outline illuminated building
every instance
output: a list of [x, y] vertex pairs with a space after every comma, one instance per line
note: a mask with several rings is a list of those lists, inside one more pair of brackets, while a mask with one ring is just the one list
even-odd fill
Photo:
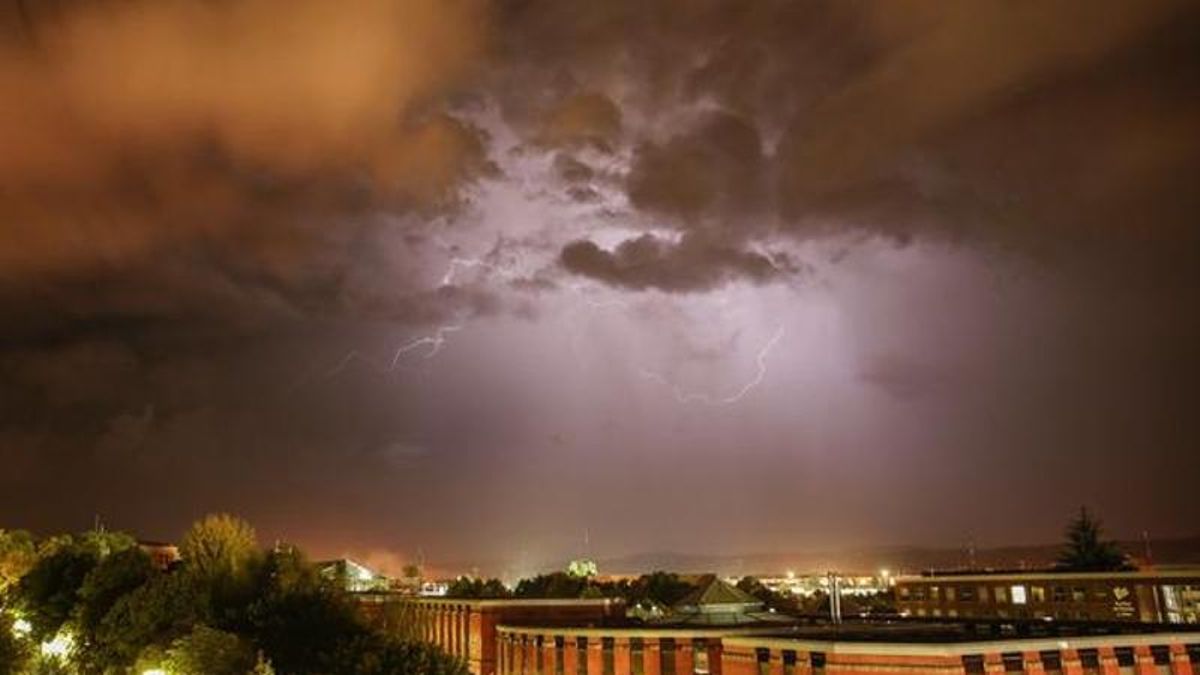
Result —
[[324, 578], [334, 582], [340, 588], [348, 592], [355, 593], [382, 591], [388, 590], [390, 586], [390, 579], [351, 559], [339, 559], [335, 560], [318, 562], [316, 565], [320, 575]]
[[895, 583], [897, 609], [904, 615], [919, 618], [945, 618], [1128, 622], [1183, 624], [1200, 624], [1200, 569], [1126, 572], [979, 574], [948, 574], [898, 578]]

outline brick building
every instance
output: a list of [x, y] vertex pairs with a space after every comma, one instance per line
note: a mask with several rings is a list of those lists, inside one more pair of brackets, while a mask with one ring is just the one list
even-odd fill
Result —
[[1068, 573], [1050, 572], [1006, 574], [947, 574], [897, 578], [895, 586], [897, 608], [903, 615], [921, 618], [970, 618], [1008, 620], [1053, 620], [1193, 624], [1200, 623], [1200, 569], [1166, 571]]

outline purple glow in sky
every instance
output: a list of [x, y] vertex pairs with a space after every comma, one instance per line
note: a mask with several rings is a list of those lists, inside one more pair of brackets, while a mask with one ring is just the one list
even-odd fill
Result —
[[683, 0], [371, 0], [59, 1], [0, 7], [0, 261], [0, 525], [49, 531], [85, 527], [98, 512], [113, 526], [168, 539], [199, 514], [220, 509], [245, 515], [267, 539], [290, 538], [323, 554], [353, 552], [532, 571], [578, 554], [584, 532], [598, 558], [656, 551], [733, 554], [905, 543], [947, 545], [1048, 541], [1080, 503], [1096, 508], [1116, 535], [1195, 533], [1200, 427], [1194, 412], [1200, 364], [1200, 194], [1193, 185], [1200, 169], [1200, 12], [1194, 2], [904, 3]]

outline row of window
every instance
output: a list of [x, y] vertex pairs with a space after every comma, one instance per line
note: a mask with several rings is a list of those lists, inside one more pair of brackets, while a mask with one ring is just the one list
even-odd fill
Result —
[[998, 604], [1018, 604], [1054, 602], [1067, 602], [1106, 601], [1114, 597], [1121, 599], [1131, 596], [1130, 589], [1124, 586], [1106, 587], [1094, 587], [1090, 589], [1080, 586], [1073, 587], [1059, 586], [1048, 587], [1039, 585], [1027, 586], [1020, 583], [1008, 586], [971, 586], [903, 585], [898, 588], [898, 595], [901, 600], [963, 602], [994, 602]]
[[[536, 673], [546, 673], [550, 675], [588, 675], [588, 637], [568, 638], [555, 636], [554, 641], [554, 655], [550, 659], [543, 651], [542, 637], [537, 638], [533, 664], [529, 664]], [[667, 638], [659, 641], [660, 647], [658, 672], [664, 675], [707, 675], [710, 670], [705, 640], [692, 640], [691, 669], [683, 668], [681, 672], [677, 672], [676, 646], [674, 640]], [[631, 675], [643, 675], [646, 670], [645, 666], [646, 652], [641, 638], [630, 638]], [[601, 661], [602, 675], [615, 675], [615, 649], [613, 637], [601, 638]], [[566, 673], [564, 653], [568, 648], [575, 651], [575, 673]], [[512, 652], [510, 659], [522, 659], [527, 657], [518, 649]], [[552, 670], [546, 662], [551, 660], [553, 664]]]
[[[1101, 675], [1101, 666], [1099, 649], [1085, 648], [1077, 651], [1084, 675]], [[1064, 673], [1061, 652], [1052, 650], [1039, 652], [1043, 672], [1047, 675], [1060, 675]], [[1155, 645], [1150, 648], [1152, 660], [1158, 672], [1167, 675], [1171, 673], [1171, 664], [1170, 648], [1164, 645]], [[1114, 654], [1118, 667], [1123, 673], [1133, 673], [1136, 666], [1136, 653], [1132, 647], [1115, 647]], [[1001, 654], [1005, 672], [1024, 672], [1024, 657], [1021, 653], [1014, 652]], [[983, 655], [968, 655], [963, 657], [963, 664], [965, 672], [971, 675], [986, 672], [985, 661]], [[1188, 660], [1193, 664], [1200, 664], [1200, 645], [1187, 645]]]

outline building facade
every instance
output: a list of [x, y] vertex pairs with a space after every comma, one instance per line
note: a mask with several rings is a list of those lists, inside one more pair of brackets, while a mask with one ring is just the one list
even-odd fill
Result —
[[532, 621], [554, 625], [589, 625], [618, 619], [624, 616], [624, 604], [618, 600], [607, 599], [535, 600], [470, 600], [412, 597], [395, 599], [404, 606], [419, 638], [437, 645], [450, 654], [464, 660], [473, 675], [493, 675], [498, 672], [501, 642], [497, 638], [499, 626], [512, 622]]
[[920, 618], [972, 618], [994, 620], [1049, 620], [1193, 624], [1200, 623], [1200, 570], [1108, 572], [1083, 573], [955, 574], [898, 578], [895, 583], [897, 609], [902, 615]]

